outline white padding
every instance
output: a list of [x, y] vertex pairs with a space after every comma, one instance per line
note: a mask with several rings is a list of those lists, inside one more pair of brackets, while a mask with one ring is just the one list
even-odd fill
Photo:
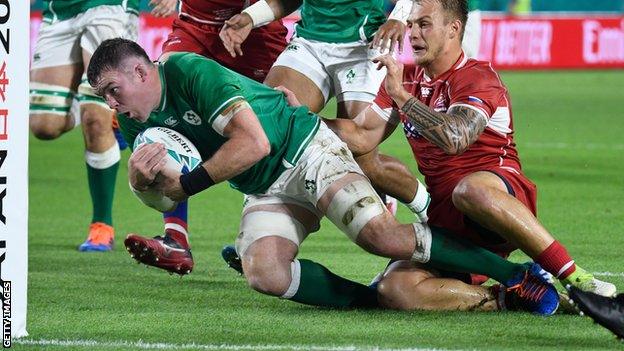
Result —
[[424, 184], [417, 179], [418, 184], [417, 191], [414, 198], [411, 202], [406, 204], [406, 205], [419, 219], [421, 223], [425, 223], [428, 221], [428, 217], [427, 213], [428, 207], [431, 201], [431, 198]]
[[120, 160], [120, 151], [117, 143], [114, 143], [112, 147], [102, 153], [96, 153], [88, 151], [85, 151], [85, 159], [87, 164], [93, 168], [98, 169], [104, 169], [108, 168], [112, 166]]
[[407, 20], [411, 12], [413, 4], [413, 0], [398, 0], [395, 5], [391, 13], [388, 17], [388, 19], [398, 20], [404, 24], [407, 24]]
[[289, 299], [293, 297], [297, 292], [299, 288], [301, 275], [301, 269], [300, 262], [295, 258], [291, 263], [291, 282], [287, 290], [281, 297], [281, 298], [285, 299]]
[[428, 225], [419, 223], [414, 223], [413, 225], [415, 232], [415, 250], [410, 261], [422, 263], [427, 263], [430, 259], [432, 240], [432, 236], [431, 231]]
[[104, 108], [112, 111], [108, 105], [102, 97], [98, 96], [90, 85], [86, 82], [82, 82], [78, 88], [78, 93], [77, 98], [81, 106], [87, 104], [95, 104]]
[[275, 15], [266, 0], [261, 0], [248, 7], [241, 12], [246, 13], [251, 17], [253, 25], [253, 29], [267, 24], [275, 20]]
[[299, 246], [305, 238], [307, 233], [304, 226], [294, 218], [284, 213], [267, 211], [255, 211], [244, 214], [241, 220], [238, 236], [235, 243], [236, 250], [241, 258], [252, 243], [266, 236], [278, 236], [289, 240]]
[[371, 219], [381, 214], [385, 211], [385, 207], [373, 188], [370, 183], [364, 180], [358, 180], [346, 185], [336, 193], [328, 207], [326, 215], [340, 230], [347, 234], [354, 243], [361, 230]]
[[64, 109], [72, 107], [72, 101], [75, 94], [73, 91], [68, 88], [61, 86], [35, 82], [31, 82], [29, 85], [30, 91], [30, 101], [31, 105], [38, 105], [43, 107], [34, 111], [31, 106], [31, 113], [48, 113], [66, 115], [68, 112], [58, 111], [55, 109]]

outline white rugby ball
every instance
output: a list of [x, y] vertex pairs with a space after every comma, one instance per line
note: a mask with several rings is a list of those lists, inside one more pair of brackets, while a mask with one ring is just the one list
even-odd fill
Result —
[[[178, 132], [168, 128], [162, 127], [151, 127], [140, 133], [135, 139], [133, 149], [135, 150], [144, 144], [159, 143], [163, 144], [167, 152], [167, 162], [165, 167], [184, 173], [190, 172], [202, 163], [201, 156], [196, 147], [184, 136]], [[152, 189], [142, 192], [132, 189], [139, 199], [144, 204], [161, 212], [171, 211], [177, 207], [177, 203], [166, 196], [159, 189]]]

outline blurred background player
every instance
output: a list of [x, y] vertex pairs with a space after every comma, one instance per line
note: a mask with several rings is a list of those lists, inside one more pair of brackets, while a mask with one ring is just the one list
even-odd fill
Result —
[[[301, 20], [295, 24], [294, 35], [286, 49], [278, 58], [265, 80], [265, 84], [273, 87], [282, 86], [293, 92], [301, 102], [315, 112], [319, 112], [333, 96], [337, 102], [337, 116], [343, 118], [353, 118], [370, 105], [385, 74], [385, 70], [378, 70], [371, 60], [384, 50], [393, 51], [396, 46], [402, 50], [406, 19], [412, 6], [412, 0], [398, 1], [387, 21], [384, 13], [382, 0], [348, 0], [338, 1], [316, 0], [261, 0], [225, 22], [221, 35], [225, 47], [233, 57], [243, 54], [242, 45], [252, 28], [260, 27], [271, 21], [288, 15], [301, 6]], [[394, 158], [378, 154], [376, 149], [365, 155], [358, 155], [358, 162], [377, 189], [402, 201], [425, 223], [426, 219], [425, 212], [429, 199], [424, 187], [416, 187], [417, 181], [406, 166]]]
[[[86, 81], [85, 71], [93, 52], [103, 40], [116, 37], [136, 39], [138, 34], [138, 12], [139, 0], [114, 0], [104, 2], [100, 0], [44, 0], [43, 18], [35, 48], [30, 73], [30, 129], [37, 138], [45, 140], [55, 139], [82, 123], [85, 145], [85, 156], [89, 188], [93, 207], [93, 214], [86, 241], [77, 248], [81, 251], [109, 251], [113, 248], [114, 233], [112, 218], [112, 208], [116, 177], [120, 158], [120, 149], [113, 133], [112, 122], [114, 112], [93, 91]], [[173, 0], [152, 0], [154, 15], [167, 15], [166, 4]]]
[[477, 59], [479, 53], [481, 33], [481, 12], [479, 9], [479, 0], [468, 0], [468, 5], [469, 9], [467, 21], [465, 25], [464, 36], [462, 42], [462, 48], [466, 57]]
[[[386, 78], [373, 104], [353, 120], [337, 119], [326, 122], [357, 152], [364, 153], [375, 147], [389, 135], [399, 122], [403, 123], [406, 136], [431, 194], [431, 202], [428, 211], [430, 225], [444, 228], [505, 257], [514, 249], [519, 248], [562, 282], [606, 296], [612, 295], [617, 291], [613, 284], [601, 281], [575, 264], [565, 248], [542, 225], [536, 218], [537, 191], [535, 186], [523, 173], [513, 138], [513, 127], [510, 100], [507, 90], [488, 62], [468, 59], [460, 47], [468, 10], [466, 0], [417, 0], [409, 18], [410, 40], [414, 54], [416, 69], [406, 70], [388, 54], [375, 59], [388, 70]], [[479, 284], [485, 281], [486, 277], [466, 277], [466, 281]]]
[[[259, 82], [264, 81], [273, 63], [286, 46], [286, 40], [287, 30], [279, 19], [264, 26], [253, 29], [249, 34], [249, 40], [242, 44], [242, 48], [245, 52], [244, 56], [234, 57], [228, 54], [219, 37], [219, 32], [227, 19], [240, 12], [249, 5], [249, 1], [205, 0], [182, 0], [178, 17], [173, 21], [172, 30], [162, 47], [162, 53], [158, 61], [164, 62], [170, 54], [177, 52], [193, 52], [214, 60], [226, 67]], [[171, 247], [190, 249], [188, 234], [188, 203], [184, 200], [175, 210], [164, 214], [165, 227], [163, 240]], [[186, 273], [192, 271], [194, 264], [192, 257], [175, 250], [167, 250], [161, 246], [156, 254], [160, 256], [158, 261], [152, 261], [153, 265], [167, 270]], [[126, 246], [131, 246], [137, 243], [145, 244], [162, 238], [153, 239], [134, 234], [130, 234], [125, 241]]]

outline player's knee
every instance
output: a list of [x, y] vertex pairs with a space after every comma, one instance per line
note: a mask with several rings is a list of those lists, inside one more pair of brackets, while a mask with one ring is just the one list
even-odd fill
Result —
[[455, 207], [462, 211], [470, 208], [479, 207], [485, 205], [489, 200], [488, 192], [486, 188], [471, 180], [465, 178], [458, 183], [454, 189], [452, 195], [452, 200]]
[[112, 115], [110, 112], [103, 109], [97, 106], [93, 108], [83, 107], [81, 116], [81, 120], [86, 135], [95, 137], [103, 135], [107, 133], [112, 133]]
[[400, 241], [393, 240], [392, 235], [400, 231], [400, 226], [392, 217], [388, 212], [384, 212], [383, 214], [369, 221], [361, 231], [357, 237], [356, 243], [369, 252], [384, 257], [391, 257], [395, 258], [403, 255], [400, 254], [406, 249], [400, 246]]
[[29, 127], [33, 135], [37, 138], [43, 140], [50, 140], [58, 138], [64, 131], [63, 126], [55, 123], [48, 123], [48, 120], [44, 118], [31, 116], [29, 123]]
[[272, 263], [256, 259], [251, 260], [245, 260], [243, 263], [243, 269], [248, 283], [251, 288], [261, 293], [274, 296], [282, 296], [287, 290], [290, 284], [291, 276], [289, 267], [281, 267], [281, 265], [276, 266]]
[[422, 281], [428, 278], [427, 274], [415, 272], [410, 272], [394, 271], [386, 274], [383, 279], [379, 282], [378, 289], [378, 299], [381, 305], [387, 308], [405, 310], [418, 309], [420, 306], [420, 302], [426, 293], [418, 286]]

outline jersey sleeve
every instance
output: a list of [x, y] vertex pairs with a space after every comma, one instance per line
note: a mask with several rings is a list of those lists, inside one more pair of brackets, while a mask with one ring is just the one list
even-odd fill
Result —
[[197, 112], [203, 120], [208, 122], [214, 130], [223, 136], [224, 130], [232, 116], [231, 114], [223, 113], [236, 104], [246, 101], [244, 89], [236, 74], [213, 61], [204, 58], [194, 54], [189, 60], [189, 70], [186, 74], [187, 78], [186, 87], [190, 96], [192, 101], [195, 101]]
[[465, 106], [476, 110], [480, 112], [489, 120], [501, 106], [507, 109], [506, 90], [498, 76], [491, 68], [482, 66], [475, 66], [458, 73], [450, 83], [450, 101], [449, 108], [456, 106]]
[[387, 92], [385, 88], [385, 77], [384, 80], [381, 84], [378, 93], [371, 106], [371, 107], [381, 118], [394, 125], [398, 124], [400, 121], [397, 114], [392, 114], [393, 110], [398, 110], [398, 108], [390, 96]]

